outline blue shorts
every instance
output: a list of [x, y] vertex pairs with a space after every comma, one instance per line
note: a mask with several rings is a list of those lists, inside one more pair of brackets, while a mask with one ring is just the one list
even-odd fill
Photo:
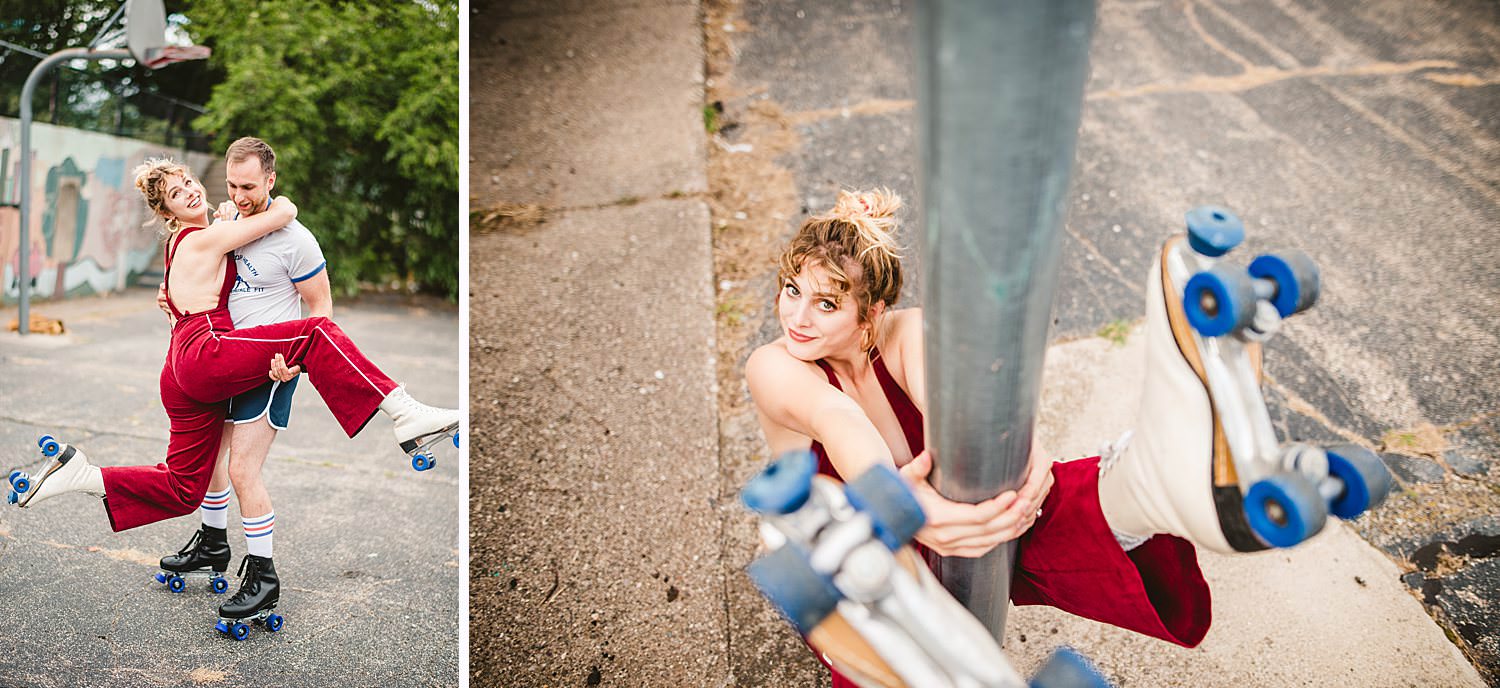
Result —
[[291, 401], [300, 376], [285, 383], [270, 381], [259, 387], [231, 398], [229, 404], [229, 414], [228, 419], [236, 424], [248, 423], [267, 417], [270, 425], [277, 430], [285, 430], [288, 425], [291, 407]]

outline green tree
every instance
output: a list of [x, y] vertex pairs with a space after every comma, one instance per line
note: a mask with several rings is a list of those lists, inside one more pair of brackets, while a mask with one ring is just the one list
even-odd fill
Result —
[[336, 0], [267, 0], [251, 3], [226, 3], [219, 0], [191, 0], [184, 11], [194, 42], [213, 47], [213, 62], [224, 72], [195, 128], [211, 133], [220, 152], [239, 136], [253, 135], [268, 141], [278, 153], [278, 188], [298, 202], [301, 220], [318, 235], [328, 259], [336, 290], [347, 294], [365, 283], [406, 285], [456, 298], [458, 286], [460, 214], [458, 180], [458, 5], [456, 1], [390, 0], [343, 2]]

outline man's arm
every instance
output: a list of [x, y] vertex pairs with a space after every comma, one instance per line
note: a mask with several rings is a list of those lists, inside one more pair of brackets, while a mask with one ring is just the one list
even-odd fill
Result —
[[312, 276], [293, 283], [303, 301], [307, 304], [310, 317], [332, 317], [332, 301], [330, 284], [326, 268], [322, 269]]

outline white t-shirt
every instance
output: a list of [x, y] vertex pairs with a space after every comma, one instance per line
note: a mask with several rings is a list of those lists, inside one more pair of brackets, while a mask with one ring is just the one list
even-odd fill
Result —
[[245, 328], [293, 320], [301, 318], [301, 300], [295, 284], [315, 276], [325, 268], [326, 262], [317, 241], [308, 229], [295, 220], [290, 224], [232, 252], [238, 276], [229, 296], [229, 310], [235, 328]]

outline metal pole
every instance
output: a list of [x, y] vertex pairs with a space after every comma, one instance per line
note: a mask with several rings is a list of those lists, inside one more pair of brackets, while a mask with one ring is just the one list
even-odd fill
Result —
[[94, 51], [87, 48], [70, 48], [49, 55], [34, 67], [23, 86], [20, 107], [21, 122], [20, 169], [17, 183], [20, 188], [19, 225], [20, 248], [18, 333], [23, 336], [29, 333], [30, 252], [29, 237], [30, 201], [30, 171], [31, 161], [30, 128], [32, 120], [32, 99], [36, 86], [44, 75], [60, 62], [76, 59], [94, 60], [113, 59], [132, 59], [131, 51], [124, 49]]
[[[929, 441], [935, 460], [933, 482], [942, 494], [957, 501], [978, 502], [1022, 485], [1028, 459], [1058, 265], [1061, 227], [1080, 114], [1094, 12], [1093, 0], [931, 0], [918, 4], [916, 20], [920, 123], [925, 327]], [[1011, 542], [978, 559], [944, 558], [939, 574], [944, 584], [1000, 641], [1003, 635], [1016, 544]]]

